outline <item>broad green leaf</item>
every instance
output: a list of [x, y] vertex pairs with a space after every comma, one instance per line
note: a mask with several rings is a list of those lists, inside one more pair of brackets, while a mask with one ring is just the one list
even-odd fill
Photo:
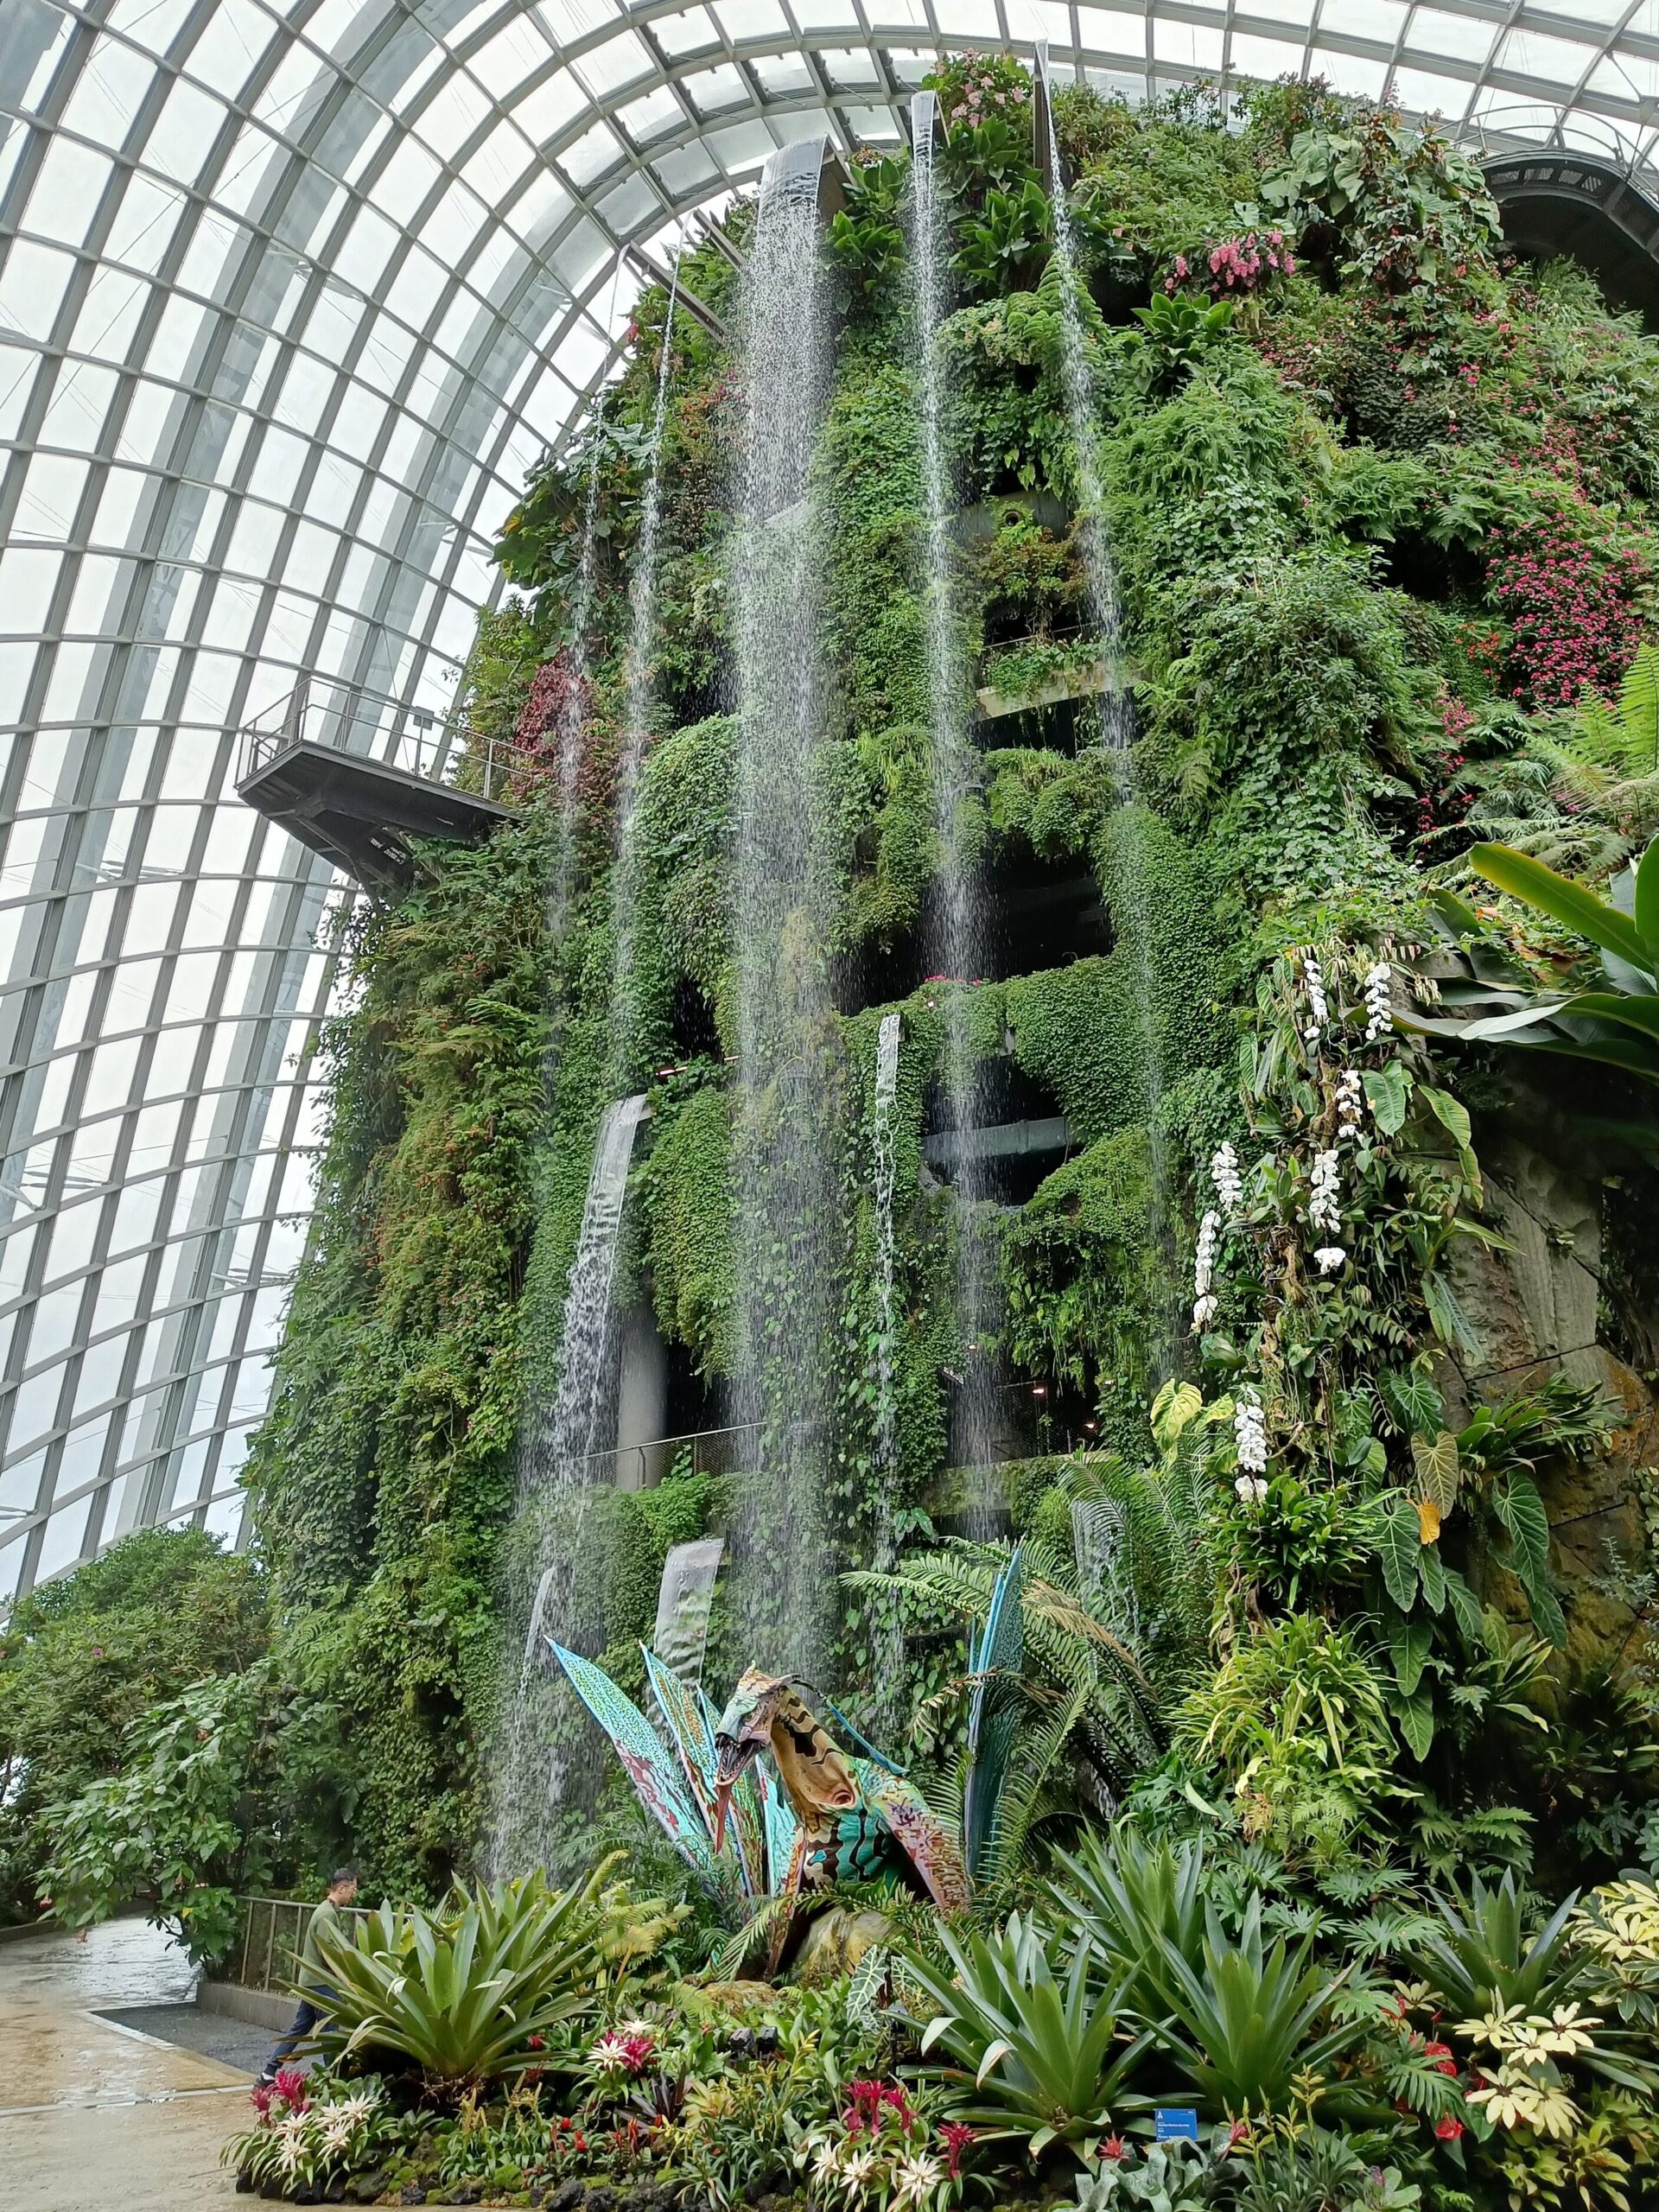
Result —
[[1391, 1060], [1381, 1070], [1365, 1070], [1363, 1077], [1363, 1087], [1377, 1128], [1386, 1135], [1396, 1135], [1404, 1123], [1408, 1103], [1408, 1087], [1407, 1075], [1400, 1061]]
[[1390, 1655], [1399, 1690], [1408, 1699], [1418, 1688], [1431, 1646], [1431, 1628], [1427, 1622], [1395, 1617], [1390, 1620], [1387, 1628]]
[[1659, 997], [1649, 994], [1581, 993], [1567, 1001], [1559, 1011], [1565, 1014], [1579, 1014], [1618, 1022], [1648, 1035], [1659, 1036]]
[[1418, 1586], [1418, 1558], [1422, 1548], [1416, 1509], [1405, 1493], [1395, 1491], [1377, 1502], [1370, 1529], [1389, 1594], [1403, 1613], [1410, 1610]]
[[1431, 1085], [1420, 1084], [1417, 1090], [1436, 1117], [1453, 1137], [1460, 1149], [1467, 1149], [1471, 1144], [1471, 1118], [1463, 1105], [1448, 1092]]
[[1378, 1387], [1385, 1403], [1399, 1427], [1405, 1431], [1432, 1434], [1443, 1427], [1445, 1411], [1443, 1395], [1429, 1376], [1414, 1369], [1386, 1373], [1378, 1377]]
[[1501, 844], [1474, 845], [1468, 856], [1476, 871], [1502, 891], [1541, 910], [1599, 946], [1615, 952], [1640, 968], [1650, 969], [1652, 956], [1634, 922], [1621, 915], [1606, 901], [1533, 858]]
[[[1647, 950], [1647, 965], [1651, 969], [1659, 959], [1659, 837], [1649, 843], [1636, 869], [1634, 913], [1635, 928]], [[1659, 755], [1656, 756], [1655, 765], [1659, 766]]]
[[1418, 1562], [1423, 1598], [1432, 1612], [1438, 1615], [1443, 1611], [1447, 1599], [1448, 1574], [1440, 1549], [1437, 1545], [1422, 1546]]
[[1427, 1757], [1435, 1734], [1435, 1720], [1431, 1700], [1427, 1692], [1421, 1688], [1398, 1701], [1395, 1710], [1402, 1733], [1413, 1754], [1420, 1762]]
[[1174, 1445], [1183, 1429], [1203, 1408], [1203, 1394], [1188, 1381], [1178, 1383], [1173, 1377], [1160, 1389], [1151, 1408], [1150, 1421], [1155, 1442], [1166, 1452]]
[[1414, 1433], [1410, 1444], [1420, 1497], [1435, 1506], [1442, 1516], [1451, 1512], [1459, 1490], [1460, 1475], [1457, 1437], [1443, 1428], [1431, 1439]]
[[1492, 1491], [1492, 1505], [1510, 1541], [1511, 1565], [1527, 1592], [1535, 1624], [1547, 1639], [1559, 1647], [1566, 1643], [1566, 1624], [1548, 1578], [1549, 1527], [1547, 1514], [1535, 1484], [1530, 1477], [1516, 1471]]
[[1446, 1598], [1459, 1630], [1467, 1641], [1477, 1649], [1485, 1649], [1488, 1641], [1484, 1615], [1478, 1600], [1461, 1574], [1453, 1569], [1445, 1567], [1442, 1561], [1441, 1566]]

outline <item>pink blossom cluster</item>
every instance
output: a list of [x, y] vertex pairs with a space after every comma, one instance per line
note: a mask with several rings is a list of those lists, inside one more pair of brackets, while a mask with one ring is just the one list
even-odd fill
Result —
[[1534, 705], [1560, 706], [1575, 704], [1586, 687], [1612, 693], [1636, 652], [1641, 622], [1630, 599], [1644, 572], [1639, 556], [1629, 547], [1611, 552], [1591, 548], [1575, 536], [1567, 518], [1533, 529], [1505, 547], [1495, 565], [1492, 594], [1510, 623], [1509, 674], [1515, 695]]
[[995, 73], [991, 68], [969, 63], [963, 74], [960, 100], [947, 111], [949, 121], [975, 126], [989, 118], [995, 111], [1023, 106], [1029, 98], [1026, 88], [1019, 84], [1010, 88], [998, 85]]
[[1253, 230], [1243, 236], [1221, 241], [1197, 257], [1208, 270], [1208, 278], [1185, 253], [1175, 256], [1173, 275], [1165, 279], [1164, 290], [1169, 295], [1193, 277], [1216, 297], [1228, 292], [1237, 294], [1258, 291], [1275, 274], [1294, 275], [1299, 264], [1283, 231], [1274, 228], [1260, 234]]

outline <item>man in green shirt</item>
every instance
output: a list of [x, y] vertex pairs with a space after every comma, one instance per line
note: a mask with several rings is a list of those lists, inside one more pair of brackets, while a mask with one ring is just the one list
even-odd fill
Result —
[[337, 1869], [330, 1878], [325, 1898], [310, 1915], [299, 1956], [300, 2000], [291, 2028], [275, 2046], [258, 2079], [263, 2085], [273, 2082], [278, 2070], [299, 2044], [308, 2037], [325, 2011], [305, 1993], [326, 1993], [321, 1943], [325, 1935], [350, 1934], [345, 1914], [354, 1900], [359, 1888], [356, 1869], [346, 1866]]

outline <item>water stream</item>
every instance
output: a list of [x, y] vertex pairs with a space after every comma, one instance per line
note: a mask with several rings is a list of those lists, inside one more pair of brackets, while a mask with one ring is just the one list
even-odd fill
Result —
[[564, 1700], [545, 1670], [544, 1636], [579, 1645], [583, 1637], [572, 1616], [582, 1521], [597, 1452], [612, 1361], [612, 1287], [629, 1167], [645, 1099], [635, 1096], [607, 1106], [599, 1130], [564, 1305], [556, 1389], [531, 1400], [524, 1421], [518, 1473], [518, 1510], [510, 1545], [523, 1604], [514, 1620], [524, 1624], [518, 1679], [503, 1724], [493, 1780], [495, 1807], [491, 1858], [497, 1876], [546, 1863], [564, 1781]]
[[[1080, 281], [1050, 98], [1043, 102], [1053, 180], [1054, 257], [1061, 275], [1063, 375], [1077, 482], [1077, 516], [1090, 622], [1107, 666], [1107, 688], [1099, 702], [1103, 741], [1110, 758], [1120, 808], [1137, 810], [1133, 849], [1120, 845], [1116, 882], [1112, 887], [1114, 931], [1119, 944], [1128, 939], [1138, 969], [1137, 1014], [1141, 1034], [1144, 1113], [1151, 1155], [1154, 1234], [1168, 1245], [1172, 1233], [1160, 1110], [1164, 1087], [1161, 1044], [1157, 1020], [1146, 854], [1139, 830], [1141, 802], [1133, 760], [1134, 717], [1123, 662], [1121, 606], [1106, 507], [1096, 398], [1078, 302]], [[1046, 47], [1039, 47], [1035, 67], [1047, 91], [1048, 67]]]
[[901, 1019], [897, 1011], [884, 1014], [879, 1026], [872, 1129], [876, 1212], [875, 1287], [879, 1320], [876, 1365], [875, 1456], [879, 1470], [889, 1473], [894, 1464], [895, 1421], [893, 1397], [895, 1328], [895, 1268], [893, 1208], [895, 1171], [893, 1118], [895, 1110]]
[[[912, 154], [909, 263], [927, 528], [927, 569], [925, 595], [931, 704], [931, 747], [936, 834], [939, 849], [938, 899], [932, 923], [938, 971], [963, 985], [976, 980], [985, 967], [986, 920], [981, 874], [961, 847], [964, 810], [975, 790], [976, 764], [963, 653], [953, 604], [952, 518], [955, 492], [943, 439], [944, 368], [938, 334], [946, 304], [944, 267], [948, 246], [934, 168], [937, 95], [923, 91], [910, 103]], [[954, 1457], [974, 1466], [990, 1457], [991, 1373], [979, 1349], [986, 1319], [985, 1245], [971, 1211], [983, 1191], [964, 1137], [977, 1119], [976, 1071], [969, 1045], [966, 990], [946, 986], [944, 1081], [951, 1126], [957, 1132], [955, 1253], [957, 1321], [962, 1351], [953, 1425]]]
[[613, 1088], [624, 1071], [622, 1063], [635, 1044], [635, 983], [633, 958], [638, 861], [634, 814], [651, 698], [651, 656], [655, 628], [662, 497], [662, 449], [671, 368], [673, 326], [678, 295], [679, 256], [677, 251], [672, 270], [656, 389], [649, 463], [630, 586], [631, 625], [626, 667], [626, 736], [616, 782], [615, 855], [612, 890], [614, 950], [611, 1056]]
[[820, 716], [818, 530], [810, 466], [830, 378], [829, 323], [817, 206], [822, 143], [809, 140], [768, 162], [746, 273], [742, 336], [744, 434], [734, 584], [739, 687], [732, 909], [737, 1053], [734, 1150], [739, 1347], [734, 1418], [761, 1424], [763, 1478], [748, 1484], [732, 1535], [731, 1618], [739, 1661], [810, 1675], [823, 1653], [833, 1598], [824, 1529], [823, 1455], [836, 1247], [834, 1029], [825, 959], [827, 888], [813, 849], [813, 771]]
[[[897, 1563], [898, 1546], [894, 1531], [893, 1489], [897, 1469], [895, 1367], [898, 1322], [895, 1283], [895, 1122], [902, 1017], [896, 1011], [885, 1014], [879, 1025], [871, 1130], [876, 1220], [874, 1281], [878, 1313], [874, 1448], [877, 1503], [870, 1562], [878, 1572], [890, 1572]], [[869, 1722], [880, 1736], [895, 1738], [903, 1717], [896, 1704], [905, 1681], [905, 1637], [897, 1606], [890, 1602], [885, 1614], [878, 1609], [874, 1620], [874, 1678], [869, 1687]]]

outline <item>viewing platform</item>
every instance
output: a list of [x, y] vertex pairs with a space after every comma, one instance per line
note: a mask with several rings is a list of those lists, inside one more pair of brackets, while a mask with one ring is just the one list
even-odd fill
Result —
[[[476, 846], [518, 815], [518, 808], [493, 795], [508, 789], [522, 749], [501, 741], [472, 738], [435, 716], [402, 702], [334, 683], [303, 679], [291, 695], [241, 733], [236, 786], [238, 797], [377, 896], [397, 896], [414, 877], [413, 842], [436, 838]], [[461, 789], [454, 779], [463, 766], [477, 789]]]

